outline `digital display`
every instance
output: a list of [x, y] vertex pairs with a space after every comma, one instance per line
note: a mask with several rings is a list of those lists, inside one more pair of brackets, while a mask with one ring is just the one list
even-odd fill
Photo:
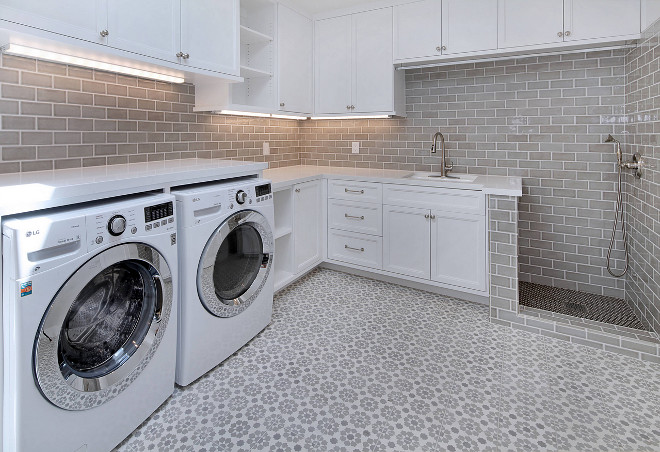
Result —
[[256, 187], [256, 195], [257, 197], [261, 197], [267, 195], [271, 193], [271, 185], [269, 184], [264, 184], [266, 185], [261, 185]]
[[145, 207], [145, 222], [149, 223], [150, 222], [159, 220], [174, 215], [173, 202], [165, 203], [153, 206]]

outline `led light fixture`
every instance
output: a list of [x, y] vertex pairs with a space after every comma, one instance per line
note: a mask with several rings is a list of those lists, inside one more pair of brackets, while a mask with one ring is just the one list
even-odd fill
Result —
[[218, 113], [228, 115], [242, 116], [267, 118], [280, 119], [303, 120], [309, 119], [305, 116], [286, 115], [263, 113], [252, 112], [229, 110], [222, 110]]
[[181, 77], [163, 74], [159, 73], [95, 60], [46, 50], [37, 49], [16, 44], [10, 44], [1, 48], [2, 52], [7, 54], [50, 61], [77, 66], [79, 66], [145, 78], [175, 83], [184, 83], [185, 79]]
[[316, 120], [349, 120], [370, 119], [388, 119], [392, 116], [388, 115], [362, 115], [364, 116], [357, 115], [352, 116], [330, 116], [316, 117], [312, 117], [309, 119]]

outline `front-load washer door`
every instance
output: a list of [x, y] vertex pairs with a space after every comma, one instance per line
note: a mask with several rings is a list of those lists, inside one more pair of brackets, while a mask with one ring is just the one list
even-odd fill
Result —
[[128, 387], [146, 367], [153, 356], [167, 327], [173, 303], [172, 275], [165, 258], [154, 248], [138, 243], [128, 243], [107, 249], [87, 262], [63, 285], [47, 309], [36, 337], [33, 358], [35, 376], [41, 393], [55, 405], [68, 410], [83, 410], [98, 406], [115, 397]]
[[213, 315], [225, 318], [235, 316], [246, 310], [261, 292], [271, 270], [273, 258], [273, 237], [270, 225], [265, 217], [256, 211], [245, 210], [235, 213], [224, 221], [214, 232], [207, 243], [200, 260], [197, 278], [198, 294], [205, 308]]

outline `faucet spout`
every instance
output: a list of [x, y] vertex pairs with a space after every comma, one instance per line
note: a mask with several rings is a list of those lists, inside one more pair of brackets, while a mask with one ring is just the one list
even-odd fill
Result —
[[452, 177], [448, 176], [448, 172], [453, 169], [453, 164], [447, 164], [447, 154], [445, 140], [444, 135], [440, 132], [436, 132], [433, 137], [433, 144], [431, 149], [431, 153], [433, 154], [437, 153], [438, 147], [438, 137], [441, 142], [441, 160], [440, 177]]

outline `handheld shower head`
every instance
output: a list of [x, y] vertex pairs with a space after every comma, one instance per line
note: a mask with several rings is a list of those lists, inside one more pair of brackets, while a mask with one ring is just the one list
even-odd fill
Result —
[[617, 160], [619, 167], [623, 164], [623, 159], [620, 142], [616, 139], [610, 134], [608, 134], [608, 135], [604, 142], [607, 143], [615, 143], [616, 145]]

